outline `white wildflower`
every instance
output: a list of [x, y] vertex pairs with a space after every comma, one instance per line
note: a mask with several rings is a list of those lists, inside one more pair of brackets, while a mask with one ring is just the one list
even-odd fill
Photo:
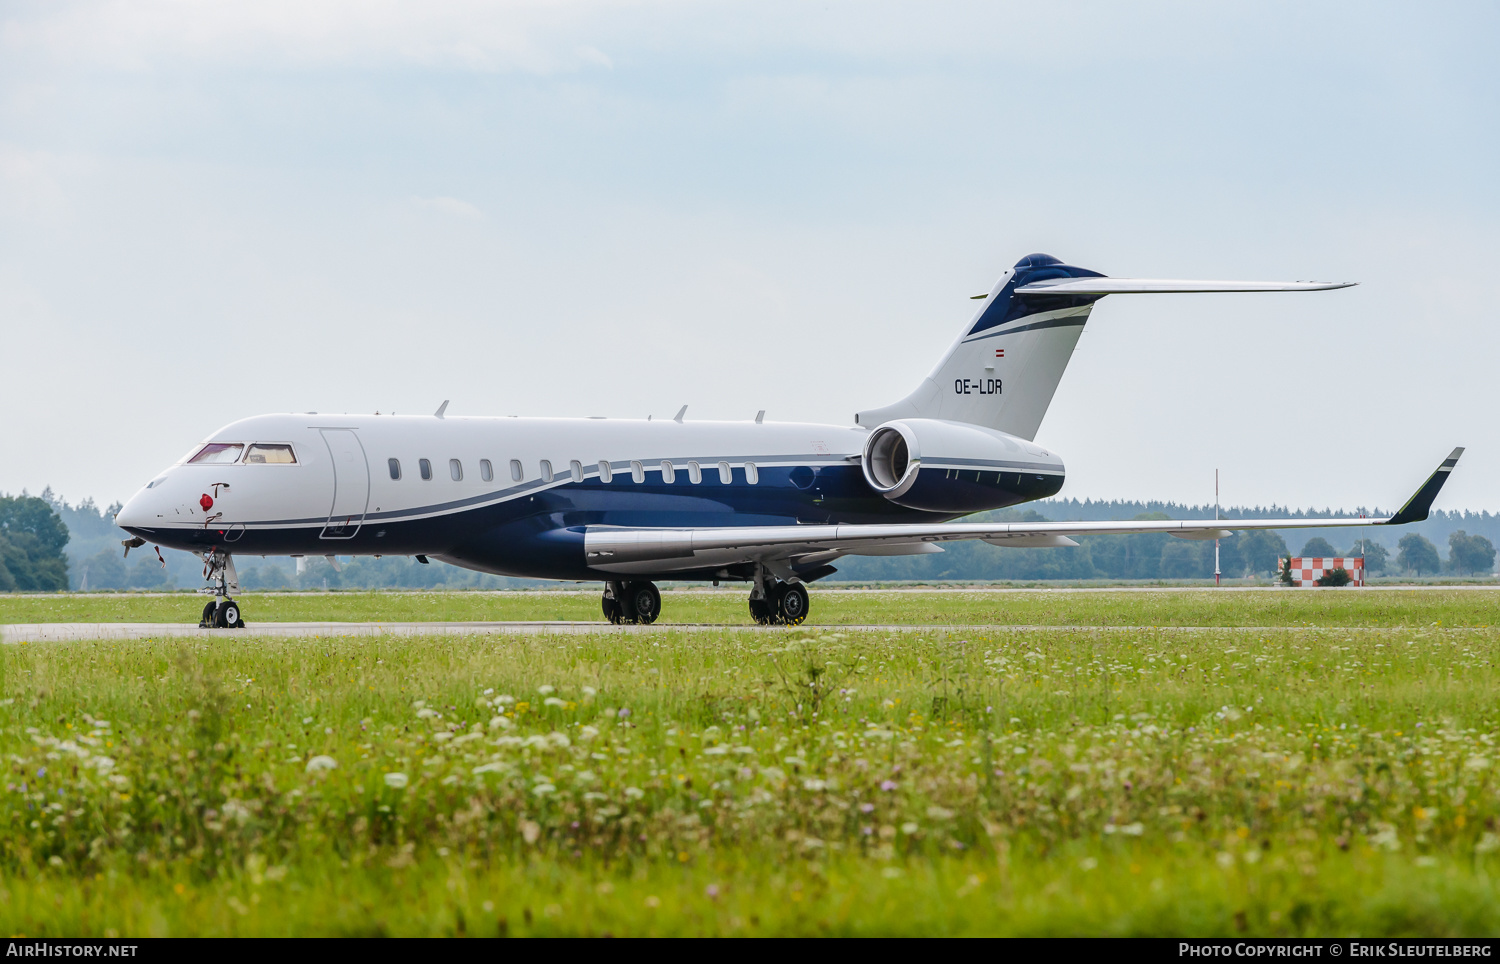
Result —
[[327, 755], [317, 755], [309, 759], [306, 765], [306, 772], [314, 772], [330, 770], [337, 768], [338, 764], [336, 760], [332, 757]]
[[400, 772], [391, 772], [384, 775], [384, 783], [389, 787], [396, 789], [401, 789], [406, 787], [409, 782], [409, 778], [407, 774]]

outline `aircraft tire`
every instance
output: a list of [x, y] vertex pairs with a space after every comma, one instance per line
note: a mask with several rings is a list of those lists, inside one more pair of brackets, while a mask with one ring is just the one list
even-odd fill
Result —
[[232, 599], [225, 601], [216, 607], [213, 622], [214, 628], [243, 628], [244, 624], [238, 603]]
[[776, 596], [776, 610], [779, 622], [786, 625], [799, 625], [806, 619], [809, 609], [809, 595], [805, 587], [799, 582], [779, 585]]
[[619, 600], [605, 595], [602, 599], [602, 608], [604, 617], [609, 623], [618, 625], [624, 622], [623, 609]]
[[631, 621], [645, 625], [653, 624], [661, 613], [661, 596], [656, 586], [648, 581], [628, 583], [626, 589], [626, 611], [633, 611], [634, 617]]
[[770, 624], [772, 620], [772, 608], [767, 600], [750, 598], [749, 603], [749, 612], [755, 623], [762, 625]]
[[200, 620], [199, 628], [212, 628], [216, 626], [216, 613], [217, 605], [213, 600], [205, 604]]

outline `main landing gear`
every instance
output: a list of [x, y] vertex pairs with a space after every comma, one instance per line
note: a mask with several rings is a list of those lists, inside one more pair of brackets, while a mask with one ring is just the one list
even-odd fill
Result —
[[651, 581], [609, 581], [606, 586], [602, 599], [603, 614], [610, 623], [652, 624], [659, 617], [661, 609], [661, 597], [657, 588]]
[[804, 584], [800, 582], [782, 582], [758, 566], [749, 602], [749, 613], [756, 623], [763, 625], [800, 625], [807, 617], [810, 605], [809, 595]]
[[[801, 582], [784, 582], [758, 566], [749, 601], [749, 613], [756, 623], [763, 625], [800, 625], [808, 617], [810, 600], [806, 586]], [[612, 624], [653, 624], [661, 613], [661, 596], [656, 586], [650, 581], [612, 581], [606, 583], [601, 602], [604, 617]]]
[[215, 548], [203, 555], [205, 579], [211, 583], [210, 587], [198, 591], [211, 597], [204, 607], [200, 621], [199, 628], [220, 628], [241, 629], [245, 627], [239, 605], [231, 596], [232, 592], [238, 591], [237, 575], [230, 555]]

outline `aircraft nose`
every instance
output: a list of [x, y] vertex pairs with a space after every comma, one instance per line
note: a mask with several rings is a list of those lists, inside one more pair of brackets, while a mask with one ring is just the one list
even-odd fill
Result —
[[115, 517], [115, 525], [129, 530], [133, 527], [150, 527], [159, 519], [161, 496], [155, 486], [161, 483], [157, 482], [140, 490], [127, 500]]
[[144, 525], [146, 520], [149, 516], [141, 504], [143, 500], [139, 494], [129, 500], [116, 515], [114, 521], [117, 526], [128, 529], [134, 526]]

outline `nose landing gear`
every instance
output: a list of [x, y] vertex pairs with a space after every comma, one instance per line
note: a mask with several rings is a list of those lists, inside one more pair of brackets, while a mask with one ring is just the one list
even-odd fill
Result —
[[220, 628], [243, 629], [245, 625], [238, 603], [231, 597], [231, 593], [238, 591], [237, 577], [231, 555], [215, 549], [204, 554], [204, 576], [212, 585], [198, 591], [211, 597], [204, 607], [200, 620], [199, 628]]
[[661, 609], [661, 597], [657, 588], [651, 581], [609, 581], [606, 586], [602, 599], [603, 616], [610, 622], [616, 624], [634, 623], [651, 624], [659, 617]]

